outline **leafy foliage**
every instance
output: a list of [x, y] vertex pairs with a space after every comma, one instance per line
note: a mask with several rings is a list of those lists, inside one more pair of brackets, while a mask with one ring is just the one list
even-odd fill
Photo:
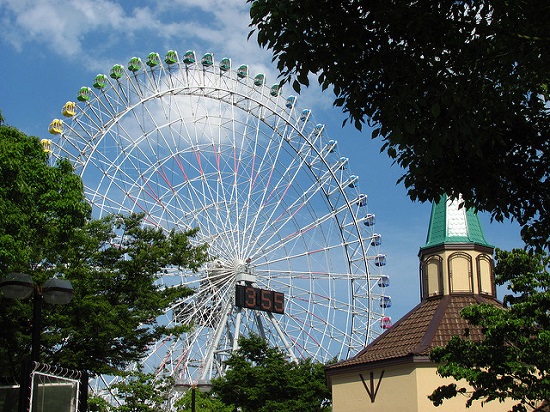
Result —
[[461, 1], [361, 0], [250, 0], [251, 25], [257, 32], [259, 44], [271, 50], [284, 82], [290, 82], [299, 93], [302, 84], [308, 87], [310, 75], [315, 75], [323, 89], [331, 88], [336, 96], [334, 104], [342, 108], [359, 130], [365, 122], [374, 127], [372, 136], [384, 139], [383, 150], [406, 170], [401, 178], [412, 200], [437, 201], [442, 194], [463, 195], [468, 207], [490, 212], [495, 219], [514, 218], [523, 226], [522, 235], [527, 242], [540, 248], [550, 248], [550, 197], [550, 123], [549, 108], [550, 62], [548, 28], [550, 9], [545, 0], [508, 1], [504, 0]]
[[187, 325], [168, 328], [157, 323], [156, 318], [173, 303], [191, 294], [192, 290], [182, 286], [163, 288], [155, 282], [168, 267], [178, 266], [195, 269], [206, 257], [204, 247], [192, 248], [188, 240], [195, 235], [195, 230], [183, 233], [172, 232], [168, 235], [160, 229], [141, 226], [142, 215], [112, 216], [88, 223], [78, 234], [82, 236], [75, 248], [70, 250], [63, 268], [56, 270], [72, 281], [75, 295], [71, 304], [64, 308], [64, 316], [58, 318], [56, 327], [67, 336], [61, 343], [45, 339], [46, 352], [51, 359], [68, 366], [90, 370], [94, 373], [114, 373], [131, 361], [138, 360], [153, 341], [167, 335], [181, 333], [188, 329]]
[[[195, 412], [234, 412], [235, 408], [232, 406], [225, 405], [219, 398], [208, 393], [202, 392], [195, 388]], [[192, 390], [188, 390], [182, 397], [175, 402], [176, 412], [192, 411]]]
[[[42, 361], [71, 368], [88, 370], [92, 374], [106, 373], [117, 374], [128, 364], [141, 358], [153, 340], [171, 334], [179, 334], [188, 327], [183, 325], [170, 328], [157, 323], [156, 318], [171, 304], [191, 294], [192, 290], [182, 286], [163, 288], [155, 281], [168, 269], [195, 270], [206, 260], [206, 246], [191, 246], [196, 230], [166, 233], [159, 229], [144, 226], [142, 215], [108, 216], [99, 220], [89, 220], [90, 208], [83, 195], [82, 183], [68, 162], [62, 161], [51, 167], [38, 139], [26, 136], [12, 128], [0, 127], [0, 166], [3, 176], [0, 187], [0, 273], [5, 274], [14, 271], [28, 273], [38, 285], [55, 275], [70, 279], [74, 289], [74, 297], [70, 304], [61, 306], [43, 305]], [[3, 332], [0, 336], [0, 376], [19, 376], [21, 357], [30, 352], [31, 304], [1, 297], [0, 320]]]
[[[458, 380], [465, 379], [473, 388], [466, 405], [470, 406], [475, 399], [485, 402], [509, 398], [519, 401], [513, 411], [527, 411], [527, 407], [535, 408], [543, 402], [550, 403], [550, 360], [547, 355], [550, 348], [550, 275], [548, 271], [550, 263], [550, 257], [545, 254], [536, 254], [517, 249], [510, 252], [497, 250], [496, 280], [498, 284], [505, 284], [513, 294], [505, 296], [504, 302], [510, 307], [505, 309], [490, 305], [476, 305], [465, 308], [461, 315], [472, 324], [481, 327], [485, 335], [485, 339], [479, 343], [466, 338], [454, 337], [445, 347], [433, 349], [431, 356], [433, 361], [443, 363], [437, 370], [442, 377], [452, 377]], [[467, 389], [451, 384], [439, 388], [429, 397], [436, 406], [459, 393], [467, 393]]]
[[173, 381], [168, 378], [157, 380], [154, 374], [146, 374], [139, 370], [131, 374], [130, 379], [115, 384], [114, 387], [118, 392], [119, 397], [123, 400], [123, 405], [113, 409], [113, 412], [155, 412], [164, 409], [167, 403], [169, 393], [173, 388]]
[[48, 159], [38, 139], [34, 137], [28, 137], [13, 127], [0, 126], [0, 170], [2, 177], [0, 184], [0, 273], [5, 273], [9, 269], [13, 271], [21, 271], [30, 267], [37, 268], [45, 258], [49, 261], [55, 261], [55, 255], [60, 251], [67, 251], [69, 239], [77, 228], [81, 227], [90, 216], [91, 208], [84, 198], [82, 182], [73, 172], [72, 165], [64, 159], [52, 167], [48, 163]]
[[255, 335], [245, 338], [239, 338], [239, 349], [231, 355], [227, 362], [228, 370], [225, 376], [217, 378], [212, 381], [214, 395], [219, 397], [225, 404], [234, 406], [245, 412], [292, 411], [301, 412], [330, 411], [330, 392], [326, 385], [323, 365], [309, 360], [301, 360], [297, 362], [289, 362], [280, 349], [269, 347], [266, 341]]
[[144, 373], [139, 369], [131, 373], [127, 374], [125, 381], [121, 381], [113, 385], [112, 389], [117, 391], [118, 396], [122, 404], [117, 406], [110, 405], [103, 398], [97, 397], [90, 398], [88, 402], [88, 407], [91, 412], [155, 412], [161, 410], [167, 410], [170, 393], [173, 390], [174, 380], [168, 377], [159, 378], [151, 373]]

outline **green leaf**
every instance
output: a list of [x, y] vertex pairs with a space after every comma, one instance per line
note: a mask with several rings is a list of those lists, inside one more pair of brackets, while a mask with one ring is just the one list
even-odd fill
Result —
[[441, 109], [439, 104], [437, 103], [433, 103], [431, 107], [431, 112], [434, 118], [440, 117], [439, 116], [441, 112]]
[[298, 83], [307, 85], [308, 76], [316, 76], [323, 90], [333, 89], [336, 107], [341, 107], [358, 130], [364, 122], [381, 125], [392, 144], [407, 151], [404, 180], [411, 199], [437, 199], [446, 191], [468, 194], [479, 211], [487, 211], [494, 219], [513, 218], [520, 222], [522, 237], [530, 247], [550, 250], [550, 186], [550, 162], [548, 101], [550, 56], [548, 52], [548, 9], [546, 0], [481, 2], [408, 1], [394, 2], [390, 8], [382, 2], [348, 2], [337, 8], [333, 3], [312, 0], [290, 1], [261, 1], [252, 2], [253, 19], [251, 25], [266, 36], [258, 38], [271, 51], [281, 74], [298, 73]]

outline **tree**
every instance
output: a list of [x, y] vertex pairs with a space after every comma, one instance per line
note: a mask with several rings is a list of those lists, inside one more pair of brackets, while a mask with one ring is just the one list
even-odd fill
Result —
[[[232, 406], [225, 405], [219, 398], [208, 393], [202, 392], [196, 388], [195, 393], [195, 412], [234, 412], [235, 408]], [[175, 402], [176, 411], [179, 412], [192, 411], [192, 391], [188, 390], [182, 397]]]
[[139, 370], [132, 373], [128, 380], [120, 382], [114, 385], [114, 389], [118, 391], [118, 395], [123, 401], [123, 405], [111, 409], [112, 412], [155, 412], [166, 408], [170, 391], [173, 389], [173, 381], [171, 378], [157, 379], [154, 374], [147, 374]]
[[[172, 377], [159, 377], [152, 373], [144, 373], [141, 369], [127, 374], [126, 380], [113, 384], [112, 389], [117, 391], [117, 395], [122, 404], [117, 406], [111, 405], [102, 398], [96, 396], [89, 399], [88, 404], [90, 412], [153, 412], [163, 410], [174, 410], [179, 412], [192, 411], [192, 390], [188, 391], [174, 403], [173, 408], [169, 408], [174, 389], [174, 381]], [[234, 407], [223, 404], [220, 399], [203, 392], [196, 390], [195, 394], [196, 398], [194, 412], [234, 412]]]
[[[67, 251], [68, 241], [79, 227], [85, 224], [90, 215], [91, 208], [84, 198], [82, 182], [74, 175], [72, 166], [66, 161], [60, 161], [54, 166], [49, 166], [47, 154], [36, 137], [28, 137], [15, 128], [7, 126], [0, 126], [0, 172], [2, 176], [0, 183], [0, 277], [12, 271], [18, 272], [41, 271], [43, 261], [55, 261], [56, 254]], [[20, 354], [24, 351], [28, 354], [31, 312], [30, 305], [3, 299], [0, 306], [0, 316], [3, 332], [0, 336], [0, 376], [19, 376]], [[43, 274], [35, 277], [35, 282], [42, 283], [46, 279]]]
[[0, 273], [5, 273], [8, 269], [20, 271], [29, 267], [37, 268], [44, 259], [52, 261], [60, 249], [66, 250], [68, 241], [77, 229], [90, 218], [91, 208], [84, 198], [82, 182], [73, 172], [73, 166], [66, 160], [61, 160], [53, 166], [49, 166], [47, 154], [36, 137], [28, 137], [15, 128], [7, 126], [0, 126], [0, 170], [2, 177], [0, 184]]
[[170, 268], [176, 268], [196, 270], [206, 258], [205, 246], [191, 247], [190, 240], [198, 230], [165, 233], [162, 229], [142, 226], [142, 215], [110, 216], [103, 219], [90, 222], [77, 234], [81, 236], [56, 271], [65, 275], [74, 285], [75, 295], [71, 304], [61, 308], [63, 315], [55, 319], [59, 336], [50, 333], [44, 340], [47, 355], [52, 361], [71, 367], [88, 370], [94, 373], [116, 373], [130, 362], [139, 360], [152, 342], [165, 336], [180, 334], [188, 329], [188, 325], [169, 327], [157, 323], [157, 318], [168, 307], [190, 295], [193, 291], [183, 285], [164, 288], [155, 281]]
[[91, 412], [153, 412], [161, 410], [168, 410], [170, 394], [174, 387], [174, 383], [172, 377], [159, 377], [152, 373], [144, 373], [139, 367], [137, 370], [126, 374], [126, 379], [115, 384], [110, 388], [117, 392], [117, 395], [122, 404], [115, 406], [110, 404], [102, 398], [97, 396], [91, 397], [88, 402], [88, 407]]
[[517, 249], [509, 252], [496, 249], [497, 264], [495, 270], [497, 284], [506, 284], [512, 294], [506, 296], [504, 300], [509, 309], [498, 308], [493, 305], [476, 305], [465, 308], [461, 315], [474, 326], [481, 327], [486, 337], [483, 341], [473, 341], [466, 337], [455, 337], [444, 347], [434, 349], [431, 354], [431, 360], [442, 364], [437, 368], [440, 376], [466, 380], [473, 389], [470, 393], [465, 387], [459, 387], [455, 384], [445, 385], [434, 391], [430, 397], [435, 406], [439, 405], [447, 398], [453, 397], [460, 393], [468, 395], [467, 407], [475, 400], [488, 401], [510, 399], [518, 401], [512, 411], [523, 411], [543, 405], [550, 405], [550, 360], [547, 355], [550, 348], [550, 257], [545, 254], [536, 254]]
[[212, 392], [226, 404], [234, 406], [245, 412], [267, 412], [276, 410], [289, 412], [330, 411], [330, 392], [326, 385], [323, 365], [309, 360], [301, 360], [297, 362], [291, 362], [285, 359], [285, 355], [279, 348], [271, 348], [265, 340], [255, 334], [247, 338], [241, 337], [239, 341], [239, 349], [231, 354], [230, 358], [226, 362], [228, 369], [225, 376], [217, 378], [212, 381]]
[[[57, 364], [68, 368], [88, 370], [91, 374], [118, 374], [131, 362], [139, 360], [154, 340], [184, 331], [188, 325], [169, 327], [157, 323], [156, 319], [165, 308], [191, 294], [192, 290], [181, 286], [162, 288], [156, 281], [167, 270], [197, 270], [207, 257], [206, 245], [192, 246], [196, 230], [167, 233], [161, 229], [144, 226], [142, 215], [107, 216], [99, 220], [90, 220], [90, 207], [84, 198], [82, 183], [66, 160], [49, 167], [47, 156], [37, 138], [26, 136], [15, 129], [3, 126], [0, 130], [0, 168], [3, 178], [0, 184], [0, 273], [25, 272], [39, 285], [54, 275], [70, 279], [74, 289], [74, 297], [70, 304], [61, 306], [44, 305], [41, 354], [43, 362]], [[30, 303], [1, 298], [0, 317], [3, 332], [0, 336], [0, 376], [18, 376], [22, 358], [30, 349], [31, 307]]]
[[469, 207], [490, 212], [495, 219], [514, 218], [521, 224], [523, 239], [531, 245], [541, 248], [550, 248], [550, 122], [549, 109], [550, 63], [548, 27], [550, 8], [545, 0], [418, 1], [404, 0], [303, 0], [248, 0], [251, 4], [251, 25], [257, 33], [258, 44], [271, 49], [283, 82], [290, 82], [298, 93], [301, 85], [309, 85], [310, 75], [315, 75], [323, 89], [331, 87], [336, 97], [334, 104], [340, 106], [359, 130], [365, 122], [374, 127], [372, 138], [383, 138], [383, 150], [406, 170], [401, 178], [412, 200], [435, 201], [444, 193], [454, 196], [461, 194]]

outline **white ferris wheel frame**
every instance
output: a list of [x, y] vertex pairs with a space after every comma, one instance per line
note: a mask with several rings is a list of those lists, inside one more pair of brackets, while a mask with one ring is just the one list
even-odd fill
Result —
[[[381, 272], [386, 259], [379, 249], [381, 236], [372, 230], [372, 214], [367, 213], [366, 196], [358, 192], [358, 177], [348, 172], [348, 159], [339, 155], [336, 142], [327, 138], [324, 125], [314, 123], [311, 112], [297, 110], [295, 97], [282, 98], [279, 88], [256, 84], [256, 79], [213, 64], [185, 63], [179, 57], [176, 62], [126, 70], [117, 78], [104, 76], [104, 87], [86, 88], [87, 99], [73, 107], [52, 143], [54, 158], [68, 157], [84, 180], [86, 194], [93, 206], [95, 218], [107, 213], [144, 211], [147, 223], [167, 229], [199, 226], [204, 235], [201, 240], [213, 245], [223, 237], [224, 243], [212, 255], [214, 263], [198, 274], [174, 273], [171, 278], [197, 287], [197, 296], [209, 292], [208, 305], [198, 299], [167, 309], [165, 323], [175, 322], [178, 314], [194, 321], [196, 329], [184, 338], [169, 337], [153, 344], [143, 362], [152, 365], [158, 372], [167, 371], [181, 382], [207, 381], [223, 372], [223, 363], [230, 351], [238, 348], [237, 337], [252, 330], [282, 347], [293, 361], [304, 356], [324, 362], [333, 357], [343, 359], [358, 352], [389, 324], [384, 310], [391, 302], [386, 294], [387, 276]], [[284, 287], [288, 314], [282, 316], [235, 307], [234, 287], [237, 283], [269, 288]], [[261, 261], [247, 246], [262, 250], [271, 248], [272, 261]], [[184, 347], [191, 353], [194, 344], [205, 346], [194, 360], [185, 360]], [[183, 208], [184, 200], [169, 197], [169, 191], [188, 194], [189, 209]], [[231, 258], [220, 257], [224, 247], [230, 249], [235, 244], [241, 245]], [[337, 253], [344, 262], [335, 271], [328, 267]], [[311, 231], [328, 244], [320, 245], [314, 237], [303, 240]], [[346, 284], [344, 297], [332, 283]], [[320, 266], [313, 265], [313, 253], [321, 254]], [[265, 232], [247, 237], [260, 224]], [[308, 262], [301, 271], [290, 262]], [[242, 177], [239, 161], [249, 169]], [[241, 228], [232, 224], [232, 219], [245, 222]], [[271, 229], [275, 226], [285, 228], [283, 235]], [[326, 287], [330, 294], [323, 297], [318, 291]], [[334, 236], [339, 236], [339, 243], [326, 242]], [[286, 195], [294, 190], [293, 197], [286, 203]], [[207, 338], [197, 336], [210, 328]], [[298, 220], [304, 210], [307, 221]], [[109, 385], [109, 380], [101, 376], [99, 380]], [[230, 173], [234, 174], [234, 182], [227, 180]], [[306, 324], [316, 325], [307, 332]], [[324, 312], [315, 312], [318, 304]], [[233, 154], [226, 150], [232, 144]]]

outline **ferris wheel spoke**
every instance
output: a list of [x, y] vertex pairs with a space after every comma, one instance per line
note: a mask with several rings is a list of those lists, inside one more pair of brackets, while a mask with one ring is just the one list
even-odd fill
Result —
[[[298, 171], [294, 171], [294, 173], [286, 178], [282, 175], [269, 195], [275, 197], [275, 203], [268, 205], [267, 201], [270, 199], [264, 197], [261, 208], [269, 208], [271, 211], [265, 220], [261, 222], [262, 228], [258, 230], [261, 233], [272, 233], [272, 237], [267, 239], [267, 243], [274, 236], [284, 228], [286, 223], [293, 219], [294, 215], [300, 211], [315, 195], [321, 189], [312, 184], [309, 188], [300, 190], [301, 194], [290, 204], [286, 205], [288, 191], [292, 185], [297, 186], [296, 179], [298, 175]], [[251, 248], [257, 248], [259, 241], [263, 241], [263, 236], [258, 236], [253, 244], [250, 245]], [[273, 231], [274, 223], [280, 229]], [[253, 224], [258, 225], [258, 219], [256, 219]], [[264, 248], [263, 244], [260, 249]], [[277, 196], [273, 194], [277, 192]], [[286, 219], [282, 217], [286, 215]]]
[[[271, 233], [269, 237], [265, 239], [260, 239], [264, 242], [257, 247], [265, 253], [273, 253], [292, 242], [303, 237], [307, 233], [313, 230], [317, 233], [322, 230], [326, 223], [334, 219], [337, 215], [345, 210], [346, 205], [342, 205], [339, 209], [330, 209], [325, 215], [316, 217], [306, 225], [302, 226], [298, 225], [298, 224], [294, 226], [294, 232], [288, 234], [283, 238], [278, 237], [278, 232]], [[322, 238], [326, 243], [324, 250], [329, 250], [330, 246], [336, 247], [340, 247], [341, 243], [326, 242], [326, 238]], [[291, 222], [294, 216], [289, 216], [286, 220], [280, 223], [280, 227]], [[302, 255], [313, 252], [309, 249], [304, 250]]]
[[[272, 186], [271, 181], [275, 172], [274, 168], [275, 162], [270, 161], [267, 157], [270, 152], [276, 152], [270, 155], [277, 158], [281, 148], [280, 144], [276, 144], [269, 140], [268, 145], [263, 152], [263, 157], [259, 158], [257, 154], [259, 146], [256, 144], [251, 155], [252, 170], [250, 170], [249, 184], [247, 194], [245, 211], [242, 225], [245, 231], [250, 233], [257, 232], [262, 233], [265, 229], [265, 224], [261, 223], [264, 227], [258, 227], [260, 217], [262, 217], [267, 206], [267, 197], [269, 194], [269, 190]], [[254, 244], [242, 245], [243, 249], [251, 250], [254, 248]], [[262, 173], [268, 174], [266, 180], [257, 180]], [[250, 221], [250, 213], [254, 213], [254, 217]], [[275, 147], [275, 150], [272, 149], [272, 143]], [[255, 190], [259, 187], [259, 191]]]

